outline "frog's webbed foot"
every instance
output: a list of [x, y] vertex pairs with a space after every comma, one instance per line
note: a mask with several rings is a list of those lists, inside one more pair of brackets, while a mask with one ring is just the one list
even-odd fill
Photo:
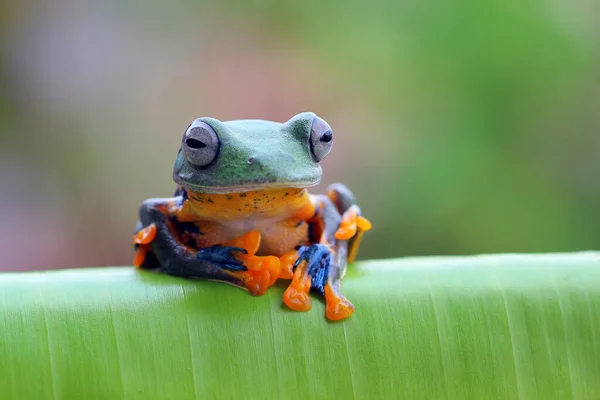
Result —
[[353, 205], [343, 213], [340, 225], [335, 234], [335, 238], [339, 240], [348, 240], [365, 231], [372, 229], [372, 224], [367, 219], [360, 215], [360, 210], [357, 205]]
[[349, 317], [354, 311], [354, 305], [339, 293], [339, 280], [333, 278], [332, 273], [339, 269], [335, 262], [332, 252], [325, 244], [314, 244], [310, 246], [300, 246], [295, 255], [291, 252], [282, 257], [282, 270], [287, 271], [292, 261], [293, 274], [291, 283], [284, 293], [283, 300], [286, 305], [295, 311], [307, 311], [311, 309], [312, 303], [308, 294], [311, 289], [315, 289], [325, 296], [327, 318], [331, 320], [339, 320]]
[[355, 260], [360, 242], [364, 233], [372, 228], [371, 222], [361, 215], [360, 209], [357, 205], [353, 205], [346, 210], [342, 216], [341, 222], [335, 234], [335, 238], [338, 240], [344, 240], [348, 241], [348, 250], [347, 261], [352, 262]]
[[279, 258], [272, 256], [257, 256], [255, 255], [260, 245], [261, 237], [259, 231], [250, 231], [245, 235], [226, 243], [225, 246], [231, 246], [245, 250], [236, 254], [236, 258], [245, 269], [232, 270], [228, 273], [237, 278], [243, 283], [245, 288], [253, 295], [262, 295], [266, 293], [267, 289], [275, 283], [279, 276], [280, 272], [280, 263]]
[[351, 316], [355, 309], [354, 305], [339, 292], [339, 285], [337, 286], [328, 282], [324, 288], [324, 293], [326, 304], [326, 315], [329, 320], [341, 320]]

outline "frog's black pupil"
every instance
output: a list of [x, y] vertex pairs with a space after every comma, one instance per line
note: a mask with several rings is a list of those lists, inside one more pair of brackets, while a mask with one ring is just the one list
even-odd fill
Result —
[[185, 142], [188, 147], [194, 149], [200, 149], [206, 147], [207, 145], [201, 141], [191, 138], [187, 138]]
[[332, 139], [332, 133], [331, 131], [327, 131], [327, 132], [323, 134], [320, 138], [320, 141], [326, 143], [330, 142]]

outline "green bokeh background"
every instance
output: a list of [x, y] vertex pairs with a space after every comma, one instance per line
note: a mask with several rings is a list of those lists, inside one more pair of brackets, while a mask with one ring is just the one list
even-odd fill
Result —
[[147, 197], [168, 195], [172, 192], [171, 169], [182, 131], [193, 118], [210, 115], [220, 119], [257, 118], [284, 121], [301, 111], [312, 110], [330, 122], [337, 136], [334, 151], [324, 162], [324, 185], [341, 180], [354, 190], [363, 209], [376, 228], [367, 235], [359, 257], [376, 258], [407, 255], [566, 251], [600, 248], [600, 161], [600, 8], [596, 3], [521, 0], [351, 1], [208, 1], [198, 2], [38, 0], [38, 4], [10, 0], [0, 3], [0, 250], [4, 258], [1, 268], [8, 270], [128, 264], [132, 255], [129, 244], [139, 202]]

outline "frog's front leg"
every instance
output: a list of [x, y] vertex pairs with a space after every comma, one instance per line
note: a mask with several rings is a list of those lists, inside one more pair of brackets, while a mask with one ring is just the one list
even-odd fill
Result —
[[149, 251], [155, 259], [161, 271], [171, 275], [192, 278], [198, 278], [221, 281], [243, 288], [254, 294], [263, 294], [275, 281], [279, 273], [279, 260], [275, 257], [258, 257], [253, 256], [260, 243], [260, 233], [252, 232], [229, 243], [207, 247], [196, 250], [187, 246], [180, 241], [179, 234], [170, 219], [177, 216], [184, 211], [176, 205], [183, 203], [183, 199], [179, 197], [165, 199], [149, 199], [140, 206], [138, 230], [134, 237], [134, 242], [138, 247], [138, 252], [134, 261], [137, 266], [142, 264]]
[[350, 218], [349, 210], [360, 212], [353, 204], [353, 198], [347, 199], [345, 192], [335, 191], [340, 194], [339, 201], [334, 202], [332, 189], [328, 196], [314, 196], [313, 200], [317, 211], [310, 224], [315, 236], [310, 240], [315, 244], [308, 246], [302, 246], [282, 257], [282, 271], [287, 271], [287, 275], [292, 277], [292, 282], [284, 294], [284, 303], [296, 311], [308, 311], [312, 305], [308, 293], [310, 289], [315, 289], [325, 296], [327, 317], [332, 320], [339, 320], [349, 317], [354, 311], [354, 305], [340, 293], [340, 281], [345, 272], [348, 259], [348, 246], [358, 230], [354, 228], [354, 234], [350, 235], [344, 231], [348, 229], [351, 222], [344, 223], [345, 220], [357, 218]]

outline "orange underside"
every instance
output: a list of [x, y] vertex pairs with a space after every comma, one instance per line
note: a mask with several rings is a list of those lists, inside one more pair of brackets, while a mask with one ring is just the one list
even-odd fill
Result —
[[189, 211], [185, 214], [196, 219], [208, 218], [219, 221], [235, 220], [256, 217], [272, 217], [286, 215], [296, 215], [304, 219], [310, 217], [314, 212], [314, 208], [306, 189], [287, 188], [289, 189], [262, 190], [228, 194], [213, 194], [188, 191]]

